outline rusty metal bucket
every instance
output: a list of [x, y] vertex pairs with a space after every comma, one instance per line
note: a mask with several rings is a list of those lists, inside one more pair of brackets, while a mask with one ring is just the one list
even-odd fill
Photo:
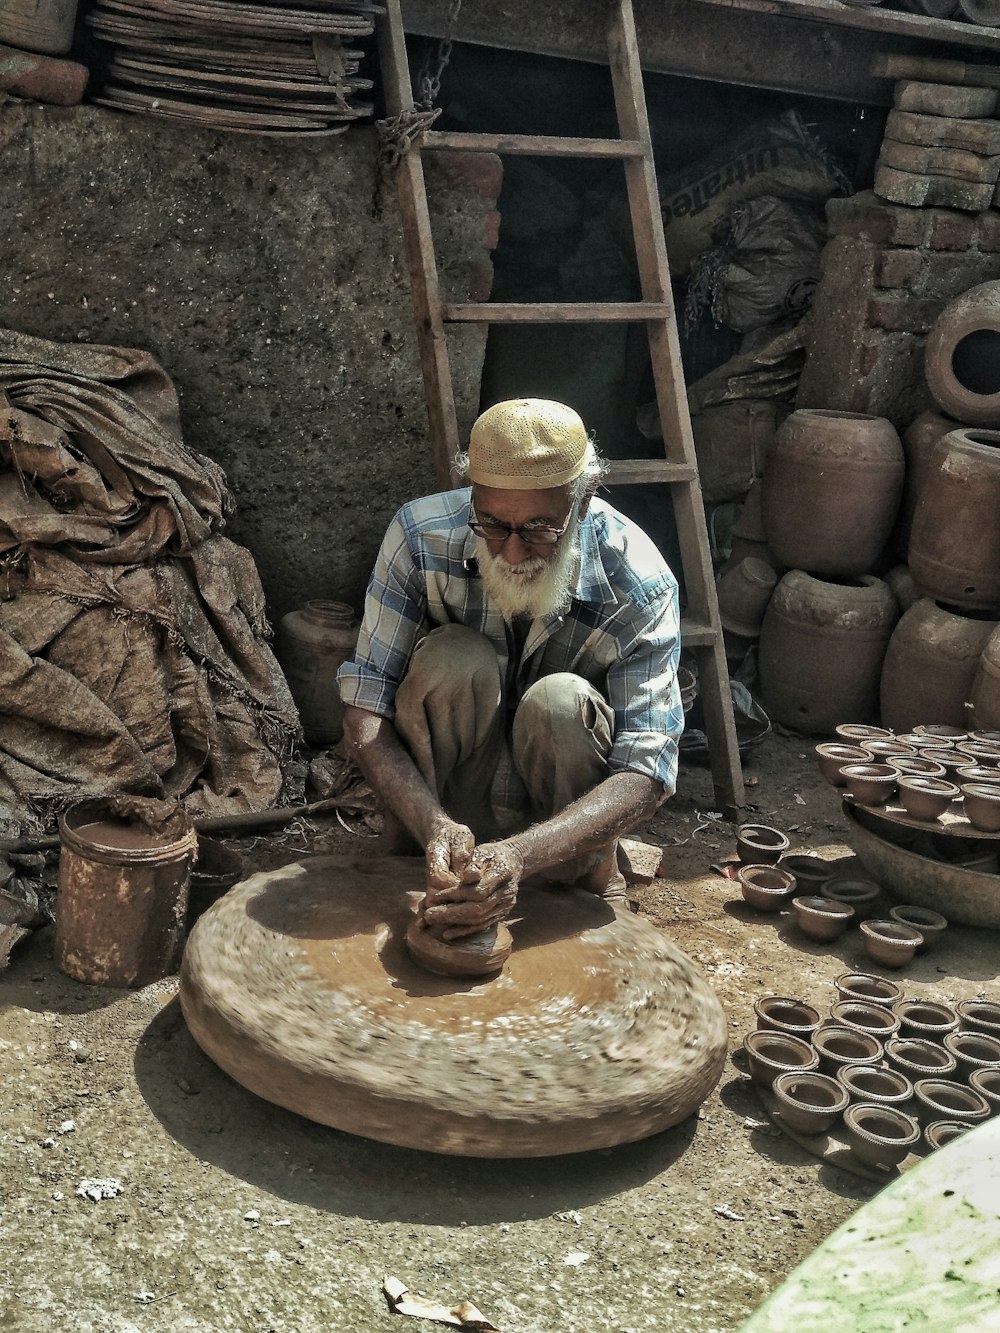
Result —
[[64, 813], [59, 824], [61, 846], [54, 958], [61, 969], [75, 979], [92, 984], [137, 988], [176, 972], [180, 964], [192, 866], [197, 850], [197, 834], [189, 817], [180, 805], [155, 831], [137, 820], [116, 815], [107, 799], [91, 798], [76, 803]]

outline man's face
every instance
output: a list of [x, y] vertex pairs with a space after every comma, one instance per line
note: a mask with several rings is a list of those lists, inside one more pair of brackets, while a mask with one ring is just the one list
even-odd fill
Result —
[[[522, 614], [537, 616], [559, 609], [568, 601], [576, 575], [579, 552], [578, 526], [587, 503], [574, 507], [568, 486], [531, 491], [499, 489], [472, 484], [473, 520], [484, 526], [501, 525], [511, 530], [507, 535], [476, 536], [480, 572], [487, 595], [507, 619]], [[538, 529], [563, 532], [557, 541], [542, 544], [531, 541], [531, 532]]]

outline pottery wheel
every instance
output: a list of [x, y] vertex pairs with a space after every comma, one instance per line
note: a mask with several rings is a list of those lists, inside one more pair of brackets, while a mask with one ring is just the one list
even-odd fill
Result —
[[640, 1139], [684, 1120], [704, 1100], [721, 1076], [727, 1045], [725, 1014], [699, 969], [653, 925], [580, 890], [523, 890], [511, 921], [514, 950], [498, 977], [482, 980], [443, 978], [422, 970], [405, 951], [404, 935], [423, 892], [424, 864], [413, 857], [316, 857], [240, 882], [199, 920], [186, 946], [179, 997], [189, 1029], [202, 1049], [235, 1080], [267, 1100], [337, 1129], [412, 1148], [482, 1157], [542, 1156], [592, 1149]]

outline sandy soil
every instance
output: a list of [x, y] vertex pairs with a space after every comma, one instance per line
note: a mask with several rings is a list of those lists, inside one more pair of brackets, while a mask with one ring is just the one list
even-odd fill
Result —
[[[730, 1333], [803, 1258], [880, 1186], [822, 1162], [768, 1123], [737, 1055], [696, 1117], [646, 1142], [594, 1153], [490, 1163], [403, 1150], [337, 1133], [269, 1105], [230, 1081], [195, 1047], [179, 1012], [172, 978], [136, 993], [86, 987], [62, 975], [53, 962], [51, 930], [42, 930], [18, 947], [0, 981], [0, 1166], [0, 1227], [6, 1259], [0, 1291], [0, 1326], [21, 1333], [162, 1333], [167, 1330], [327, 1333], [434, 1327], [389, 1314], [380, 1289], [385, 1273], [447, 1304], [469, 1298], [505, 1333], [638, 1333], [645, 1330]], [[710, 868], [735, 850], [731, 826], [712, 818], [712, 789], [707, 769], [683, 768], [678, 795], [639, 837], [665, 847], [665, 876], [634, 890], [637, 907], [705, 969], [727, 1010], [733, 1052], [753, 1024], [753, 1000], [766, 993], [797, 995], [828, 1007], [836, 974], [865, 961], [857, 930], [832, 945], [813, 945], [797, 934], [787, 914], [763, 917], [746, 908], [733, 885]], [[747, 817], [778, 825], [801, 847], [848, 856], [838, 801], [814, 772], [810, 741], [774, 736], [747, 763]], [[899, 974], [907, 994], [949, 1000], [997, 991], [997, 953], [992, 933], [952, 927], [938, 947]], [[359, 842], [336, 823], [316, 822], [261, 839], [233, 842], [256, 869]], [[86, 1180], [111, 1181], [98, 1201], [77, 1192]]]

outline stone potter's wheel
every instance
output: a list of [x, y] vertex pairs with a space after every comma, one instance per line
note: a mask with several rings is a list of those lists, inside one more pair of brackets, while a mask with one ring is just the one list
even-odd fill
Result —
[[181, 973], [180, 1001], [189, 1028], [201, 1048], [231, 1076], [256, 1094], [309, 1118], [364, 1137], [436, 1152], [486, 1157], [525, 1157], [577, 1152], [641, 1139], [684, 1120], [705, 1099], [720, 1077], [726, 1056], [726, 1023], [720, 1003], [695, 965], [652, 925], [581, 890], [523, 890], [511, 921], [514, 950], [499, 976], [481, 981], [439, 977], [422, 970], [405, 951], [404, 935], [423, 892], [423, 860], [388, 857], [318, 857], [254, 876], [236, 886], [200, 919], [188, 941]]

